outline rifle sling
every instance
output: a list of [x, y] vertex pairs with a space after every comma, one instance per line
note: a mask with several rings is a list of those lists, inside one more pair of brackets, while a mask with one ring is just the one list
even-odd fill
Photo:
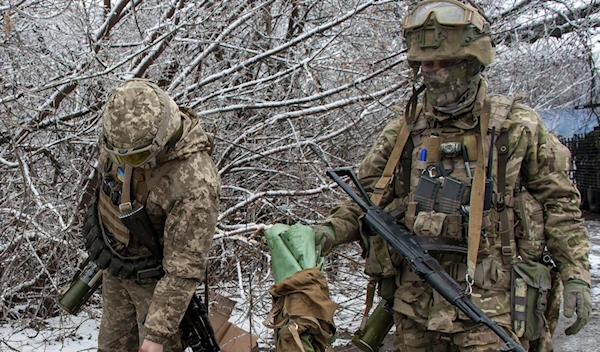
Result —
[[486, 158], [485, 147], [485, 142], [489, 124], [491, 109], [490, 99], [486, 97], [484, 101], [479, 123], [480, 127], [481, 145], [479, 149], [476, 167], [473, 179], [473, 185], [471, 190], [470, 203], [470, 212], [468, 228], [468, 242], [467, 265], [467, 273], [468, 277], [467, 282], [471, 282], [475, 272], [480, 241], [483, 217], [485, 178], [485, 162]]

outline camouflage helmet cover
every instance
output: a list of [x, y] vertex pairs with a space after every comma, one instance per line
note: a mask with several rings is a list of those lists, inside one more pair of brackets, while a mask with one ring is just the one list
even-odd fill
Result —
[[157, 150], [162, 150], [173, 135], [179, 130], [181, 123], [178, 106], [167, 94], [155, 84], [145, 79], [132, 79], [125, 82], [113, 90], [104, 109], [102, 122], [103, 126], [103, 134], [109, 147], [120, 150], [131, 150], [155, 144]]
[[473, 7], [455, 0], [426, 0], [417, 4], [406, 17], [403, 24], [405, 37], [408, 49], [407, 60], [414, 66], [423, 61], [447, 60], [467, 58], [471, 56], [476, 58], [484, 67], [493, 62], [495, 56], [489, 24], [481, 13]]

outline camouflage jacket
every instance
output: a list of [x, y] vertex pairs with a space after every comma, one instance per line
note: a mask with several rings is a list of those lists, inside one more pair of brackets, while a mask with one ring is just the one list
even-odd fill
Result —
[[[581, 213], [579, 209], [580, 195], [568, 176], [570, 154], [568, 149], [561, 144], [555, 136], [548, 132], [538, 114], [528, 106], [515, 103], [509, 113], [505, 125], [508, 132], [508, 159], [506, 174], [507, 190], [514, 191], [522, 187], [540, 204], [543, 214], [542, 230], [548, 247], [559, 269], [563, 283], [569, 279], [581, 279], [590, 283], [588, 254], [589, 250], [589, 236], [582, 224]], [[432, 330], [452, 332], [463, 330], [467, 327], [456, 323], [452, 326], [452, 321], [456, 319], [456, 312], [444, 314], [452, 310], [440, 302], [440, 297], [425, 285], [418, 282], [402, 285], [395, 293], [394, 309], [420, 322]], [[383, 172], [396, 141], [402, 118], [397, 118], [388, 124], [361, 163], [358, 174], [361, 183], [369, 193], [373, 191]], [[485, 87], [478, 95], [478, 99], [470, 109], [455, 118], [438, 122], [432, 116], [432, 107], [425, 107], [417, 118], [415, 126], [421, 124], [421, 128], [414, 128], [411, 133], [415, 135], [436, 128], [458, 128], [468, 133], [479, 129], [478, 120], [485, 95]], [[336, 245], [361, 239], [359, 220], [362, 211], [351, 201], [346, 201], [333, 209], [325, 222], [335, 227]], [[503, 315], [500, 323], [510, 326], [510, 321], [506, 314], [509, 310], [509, 287], [499, 283], [481, 290], [483, 296], [473, 295], [473, 300], [487, 313], [492, 310], [490, 316]], [[380, 206], [388, 211], [395, 208], [394, 202], [404, 205], [410, 200], [404, 192], [402, 164], [398, 163], [392, 181], [385, 190]], [[415, 150], [412, 157], [411, 192], [415, 189], [418, 179], [418, 171], [415, 166], [419, 153]], [[480, 249], [479, 262], [498, 256], [498, 251], [486, 250], [483, 240]], [[510, 277], [510, 268], [502, 268], [497, 271], [506, 277]], [[437, 257], [443, 266], [445, 257]], [[432, 320], [434, 315], [441, 318]]]
[[[160, 344], [178, 331], [179, 325], [198, 283], [203, 281], [207, 263], [209, 249], [215, 229], [219, 210], [219, 202], [221, 186], [219, 174], [210, 156], [212, 149], [212, 142], [202, 129], [198, 118], [192, 110], [182, 108], [183, 134], [173, 149], [168, 151], [162, 160], [157, 160], [157, 166], [173, 160], [178, 161], [159, 180], [149, 191], [145, 206], [155, 228], [162, 230], [160, 241], [163, 245], [163, 257], [162, 264], [165, 274], [157, 283], [145, 322], [145, 327], [149, 330], [146, 338]], [[108, 163], [106, 153], [100, 147], [99, 170], [106, 170]], [[124, 254], [140, 255], [138, 249], [125, 248]]]

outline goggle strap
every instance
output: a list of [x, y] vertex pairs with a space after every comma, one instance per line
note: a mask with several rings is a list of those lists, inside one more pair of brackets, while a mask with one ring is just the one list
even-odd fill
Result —
[[167, 143], [167, 147], [170, 149], [173, 149], [178, 141], [180, 140], [183, 134], [183, 124], [180, 124], [180, 126], [177, 132], [171, 138]]
[[170, 118], [170, 101], [168, 95], [164, 91], [160, 91], [160, 95], [161, 95], [163, 99], [164, 111], [164, 116], [160, 126], [154, 139], [155, 142], [160, 146], [163, 140], [166, 136], [167, 131]]

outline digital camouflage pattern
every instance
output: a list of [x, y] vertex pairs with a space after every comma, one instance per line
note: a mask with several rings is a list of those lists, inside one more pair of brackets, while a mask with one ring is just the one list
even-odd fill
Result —
[[[179, 109], [174, 101], [161, 89], [153, 83], [143, 79], [133, 79], [127, 81], [113, 90], [104, 109], [102, 122], [103, 126], [103, 134], [107, 140], [114, 148], [126, 150], [150, 145], [159, 131], [162, 121], [166, 114], [171, 117], [179, 116]], [[165, 132], [165, 136], [171, 136], [180, 128], [180, 121], [176, 118], [170, 118]], [[163, 138], [160, 149], [166, 145], [168, 138]]]
[[[155, 287], [146, 305], [136, 302], [136, 297], [144, 297], [143, 292], [137, 292], [138, 288], [144, 292], [148, 286], [125, 280], [116, 280], [114, 288], [104, 295], [104, 313], [116, 320], [103, 320], [99, 340], [100, 347], [131, 328], [135, 322], [146, 339], [159, 343], [170, 343], [178, 333], [179, 325], [198, 283], [203, 281], [207, 265], [208, 253], [215, 229], [219, 209], [220, 179], [218, 172], [211, 158], [212, 142], [201, 128], [197, 115], [190, 109], [183, 108], [172, 115], [183, 124], [183, 133], [173, 149], [157, 157], [157, 167], [171, 161], [177, 161], [167, 174], [162, 176], [149, 193], [145, 206], [154, 226], [158, 229], [163, 247], [163, 259], [162, 264], [165, 274], [158, 282], [154, 281]], [[121, 115], [108, 110], [103, 114], [109, 121], [104, 122], [106, 138], [119, 136], [118, 131], [132, 131], [140, 125], [146, 132], [129, 136], [130, 141], [119, 146], [126, 148], [149, 141], [148, 135], [157, 131], [156, 122], [144, 127], [144, 123], [137, 121], [146, 119], [149, 106], [159, 107], [157, 99], [143, 108], [133, 107]], [[106, 170], [110, 167], [106, 152], [100, 147], [99, 170]], [[127, 247], [124, 255], [139, 254], [139, 249]], [[120, 313], [109, 307], [129, 307], [118, 320]], [[140, 317], [146, 315], [146, 319], [142, 327]], [[169, 130], [174, 131], [175, 124], [169, 123]], [[137, 317], [129, 313], [134, 306]], [[124, 289], [131, 295], [131, 300], [124, 293]], [[113, 98], [109, 104], [114, 104], [117, 98]], [[132, 338], [138, 334], [132, 331]]]
[[[507, 119], [499, 127], [507, 129], [509, 138], [506, 180], [506, 192], [513, 194], [526, 190], [541, 206], [542, 214], [539, 220], [543, 225], [531, 224], [532, 228], [541, 229], [547, 245], [557, 265], [561, 280], [578, 279], [590, 283], [588, 254], [589, 250], [589, 237], [586, 229], [582, 226], [581, 213], [578, 207], [580, 198], [578, 191], [568, 177], [570, 155], [567, 149], [544, 126], [538, 114], [532, 109], [516, 102], [511, 109]], [[405, 205], [409, 204], [409, 199], [403, 190], [403, 182], [411, 181], [411, 193], [415, 190], [423, 164], [418, 161], [421, 147], [432, 141], [433, 136], [445, 137], [442, 132], [461, 133], [446, 137], [452, 140], [461, 140], [466, 144], [478, 134], [478, 120], [486, 90], [486, 83], [483, 79], [473, 108], [447, 119], [435, 119], [440, 113], [427, 104], [413, 125], [412, 135], [419, 135], [412, 156], [412, 171], [411, 180], [403, 180], [402, 165], [398, 164], [392, 181], [385, 190], [381, 206], [395, 203]], [[473, 329], [475, 325], [461, 312], [448, 303], [405, 265], [400, 267], [396, 276], [397, 289], [395, 294], [394, 309], [413, 323], [431, 331], [453, 335]], [[485, 215], [484, 228], [489, 235], [480, 244], [472, 301], [501, 326], [511, 329], [510, 305], [510, 279], [511, 265], [502, 263], [500, 240], [494, 229], [499, 220], [498, 213], [492, 211]], [[402, 119], [395, 119], [388, 124], [360, 165], [358, 176], [367, 192], [372, 192], [381, 176], [392, 151]], [[325, 222], [335, 229], [336, 244], [360, 240], [359, 219], [361, 211], [351, 200], [333, 209]], [[458, 254], [438, 252], [434, 255], [441, 265], [460, 283], [464, 285], [465, 257]], [[465, 169], [459, 155], [452, 177], [465, 178]], [[481, 145], [469, 148], [471, 167], [475, 167], [476, 151]], [[514, 261], [519, 252], [516, 241], [511, 245]], [[548, 329], [542, 338], [550, 342], [552, 332]], [[510, 206], [507, 210], [510, 219], [514, 219], [514, 209]], [[524, 232], [522, 223], [515, 236]], [[438, 157], [428, 157], [427, 161], [439, 161]], [[404, 219], [410, 229], [413, 224]], [[526, 346], [528, 341], [520, 341]]]
[[[129, 352], [138, 350], [141, 342], [147, 336], [147, 330], [143, 324], [137, 324], [144, 320], [144, 316], [153, 300], [153, 293], [157, 280], [145, 280], [145, 282], [136, 282], [132, 280], [123, 280], [105, 272], [103, 276], [102, 288], [103, 302], [103, 311], [98, 340], [98, 352]], [[183, 351], [180, 333], [171, 336], [163, 342], [164, 352], [170, 352]]]

